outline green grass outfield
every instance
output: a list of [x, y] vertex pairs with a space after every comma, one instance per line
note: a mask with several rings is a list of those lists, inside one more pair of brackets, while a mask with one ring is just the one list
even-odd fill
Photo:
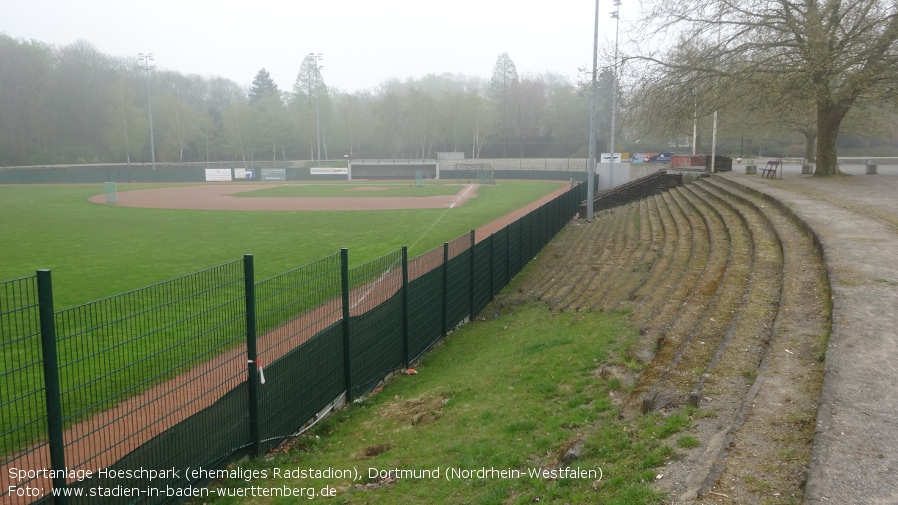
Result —
[[[408, 244], [411, 258], [519, 208], [559, 188], [558, 182], [502, 181], [499, 185], [479, 187], [478, 195], [456, 209], [308, 212], [250, 211], [203, 211], [129, 208], [89, 203], [87, 197], [103, 193], [103, 185], [0, 186], [0, 281], [27, 276], [42, 268], [53, 269], [55, 308], [59, 310], [235, 260], [247, 253], [255, 254], [256, 278], [261, 280], [334, 253], [342, 247], [349, 247], [351, 265], [358, 265]], [[160, 186], [118, 184], [118, 191]], [[370, 197], [384, 192], [360, 192]], [[332, 181], [321, 188], [335, 188]]]

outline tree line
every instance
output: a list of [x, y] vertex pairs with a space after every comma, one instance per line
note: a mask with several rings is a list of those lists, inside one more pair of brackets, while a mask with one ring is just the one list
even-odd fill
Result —
[[[83, 41], [60, 47], [0, 35], [0, 166], [79, 163], [145, 163], [150, 161], [150, 116], [153, 124], [156, 159], [161, 162], [193, 162], [365, 158], [432, 158], [441, 151], [464, 152], [467, 158], [520, 157], [587, 157], [590, 76], [583, 69], [578, 82], [554, 73], [520, 75], [507, 52], [498, 56], [490, 79], [454, 74], [430, 75], [405, 81], [389, 80], [372, 89], [350, 92], [328, 87], [315, 54], [300, 59], [292, 89], [279, 89], [265, 69], [259, 69], [250, 88], [220, 77], [204, 77], [142, 67], [136, 58], [110, 57]], [[598, 149], [606, 152], [610, 131], [612, 89], [616, 88], [620, 105], [614, 143], [618, 151], [710, 152], [712, 117], [718, 117], [717, 153], [738, 156], [801, 156], [818, 164], [818, 174], [838, 174], [837, 147], [870, 147], [874, 141], [898, 154], [898, 6], [891, 0], [738, 0], [700, 0], [687, 4], [645, 0], [643, 26], [653, 26], [650, 37], [637, 31], [616, 65], [606, 57], [598, 76]], [[661, 39], [668, 41], [663, 47], [642, 44]], [[622, 69], [617, 80], [611, 71], [614, 67]]]
[[[302, 159], [385, 158], [434, 158], [439, 151], [465, 152], [466, 157], [586, 157], [589, 100], [582, 86], [558, 74], [519, 75], [509, 54], [499, 55], [491, 79], [452, 74], [430, 75], [405, 81], [390, 80], [373, 89], [351, 92], [328, 87], [313, 53], [298, 62], [297, 77], [290, 90], [280, 89], [263, 67], [255, 76], [249, 89], [225, 78], [200, 76], [149, 68], [136, 58], [106, 56], [85, 40], [59, 47], [35, 41], [18, 40], [0, 33], [0, 166], [83, 163], [146, 163], [150, 161], [150, 120], [152, 116], [156, 161], [168, 163], [243, 160], [247, 162]], [[603, 93], [608, 96], [609, 81], [605, 78]], [[611, 107], [606, 99], [601, 107]]]

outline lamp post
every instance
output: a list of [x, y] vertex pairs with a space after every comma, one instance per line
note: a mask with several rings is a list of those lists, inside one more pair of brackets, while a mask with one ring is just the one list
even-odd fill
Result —
[[618, 53], [619, 15], [621, 0], [614, 0], [614, 4], [618, 9], [610, 14], [616, 20], [615, 37], [615, 43], [613, 67], [612, 84], [611, 127], [609, 147], [611, 159], [610, 160], [609, 174], [613, 184], [613, 172], [615, 153], [615, 123], [616, 117], [617, 95], [616, 91], [618, 66], [617, 67]]
[[320, 53], [309, 53], [311, 60], [309, 61], [315, 65], [315, 87], [316, 109], [316, 120], [317, 142], [317, 164], [320, 169], [321, 165], [321, 148], [320, 125], [320, 111], [319, 88], [319, 82], [320, 70], [325, 67], [317, 65], [317, 61], [323, 60], [323, 55]]
[[150, 71], [156, 67], [149, 62], [154, 60], [152, 53], [139, 53], [138, 57], [140, 62], [141, 60], [146, 74], [148, 102], [148, 110], [150, 126], [151, 155], [152, 165], [152, 170], [156, 169], [155, 159], [154, 136], [151, 95], [150, 88]]
[[597, 74], [598, 34], [599, 10], [599, 0], [596, 0], [595, 10], [593, 60], [590, 95], [591, 113], [590, 111], [589, 145], [588, 176], [587, 186], [586, 221], [592, 221], [594, 204], [593, 200], [595, 191], [594, 184], [596, 165], [596, 138], [597, 108], [596, 104]]

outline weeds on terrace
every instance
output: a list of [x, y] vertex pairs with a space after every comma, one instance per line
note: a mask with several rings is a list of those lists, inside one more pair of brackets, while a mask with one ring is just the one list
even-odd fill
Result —
[[[658, 466], [677, 455], [664, 439], [691, 425], [690, 416], [680, 413], [646, 416], [633, 423], [619, 420], [611, 392], [629, 387], [616, 378], [603, 379], [595, 372], [605, 363], [618, 362], [637, 335], [622, 317], [595, 312], [554, 314], [537, 304], [519, 307], [508, 313], [491, 305], [486, 313], [501, 315], [463, 327], [416, 365], [417, 376], [400, 376], [375, 394], [334, 414], [291, 445], [240, 467], [265, 470], [267, 478], [248, 481], [238, 479], [220, 482], [217, 487], [335, 487], [339, 502], [401, 504], [422, 500], [434, 503], [661, 503], [665, 497], [651, 487]], [[360, 480], [330, 478], [306, 479], [276, 477], [275, 471], [294, 469], [357, 468]], [[445, 472], [452, 469], [471, 470], [491, 469], [522, 472], [504, 477], [491, 475], [446, 480]], [[441, 478], [384, 478], [378, 470], [440, 470]], [[601, 472], [594, 476], [547, 478], [537, 472], [558, 467]], [[277, 503], [277, 499], [257, 498], [255, 503]], [[222, 498], [212, 503], [238, 503], [235, 499]]]

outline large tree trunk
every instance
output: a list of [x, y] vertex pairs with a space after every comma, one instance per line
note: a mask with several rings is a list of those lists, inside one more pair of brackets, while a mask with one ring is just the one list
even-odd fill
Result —
[[821, 176], [840, 175], [837, 158], [837, 148], [836, 144], [841, 122], [845, 114], [844, 108], [830, 102], [818, 103], [817, 112], [817, 151], [815, 176]]
[[817, 137], [817, 131], [802, 131], [806, 139], [805, 154], [806, 163], [814, 163], [816, 159]]

